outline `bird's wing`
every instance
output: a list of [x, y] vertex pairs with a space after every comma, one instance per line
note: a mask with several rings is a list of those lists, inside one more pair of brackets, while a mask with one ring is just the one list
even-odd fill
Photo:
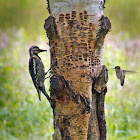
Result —
[[37, 75], [37, 71], [36, 67], [37, 69], [36, 64], [36, 59], [32, 57], [31, 59], [30, 57], [29, 64], [29, 71], [32, 78], [32, 79], [33, 82], [36, 88], [37, 84], [36, 86]]
[[126, 70], [123, 71], [126, 73], [138, 73], [136, 71]]
[[37, 75], [38, 75], [37, 67], [36, 58], [32, 57], [31, 57], [29, 61], [29, 71], [32, 78], [32, 80], [36, 89], [38, 93], [39, 98], [40, 100], [40, 93], [39, 84], [39, 80]]

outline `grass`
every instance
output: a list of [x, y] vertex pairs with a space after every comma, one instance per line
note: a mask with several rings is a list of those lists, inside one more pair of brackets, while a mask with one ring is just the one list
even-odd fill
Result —
[[[120, 48], [114, 46], [110, 46], [108, 42], [104, 50], [104, 64], [107, 66], [109, 74], [108, 91], [106, 97], [106, 111], [107, 131], [107, 139], [110, 140], [136, 140], [140, 139], [140, 134], [139, 136], [140, 128], [140, 120], [139, 122], [140, 114], [140, 98], [139, 93], [140, 89], [139, 85], [140, 77], [139, 75], [140, 67], [139, 68], [140, 63], [138, 59], [140, 50], [138, 49], [136, 53], [131, 56], [128, 55], [127, 50], [127, 46], [121, 46], [121, 41], [118, 43], [114, 41], [114, 44], [116, 44], [120, 46]], [[135, 69], [138, 73], [136, 74], [127, 74], [125, 78], [125, 82], [124, 87], [121, 87], [120, 82], [116, 77], [114, 70], [110, 69], [115, 66], [118, 65], [127, 70]], [[133, 61], [136, 65], [130, 66]], [[131, 47], [131, 52], [135, 47], [134, 45], [132, 49]], [[128, 43], [129, 44], [130, 40]]]
[[125, 32], [132, 38], [136, 37], [140, 32], [140, 26], [138, 24], [140, 20], [140, 15], [137, 13], [140, 13], [140, 1], [138, 0], [133, 1], [131, 0], [124, 1], [120, 0], [115, 1], [111, 0], [107, 0], [105, 6], [105, 13], [104, 13], [110, 20], [112, 24], [112, 32], [115, 34], [121, 32]]

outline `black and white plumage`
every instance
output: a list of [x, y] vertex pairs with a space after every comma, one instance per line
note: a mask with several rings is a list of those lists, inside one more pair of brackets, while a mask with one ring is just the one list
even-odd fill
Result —
[[30, 58], [29, 61], [29, 71], [33, 82], [36, 89], [38, 93], [39, 99], [41, 101], [40, 93], [42, 92], [50, 102], [50, 98], [47, 93], [46, 93], [44, 84], [45, 78], [45, 73], [46, 75], [45, 71], [44, 66], [41, 59], [38, 55], [38, 53], [43, 52], [48, 50], [42, 50], [37, 46], [31, 46], [29, 49]]
[[125, 73], [136, 73], [136, 71], [124, 70], [121, 69], [120, 66], [116, 66], [116, 67], [112, 69], [115, 69], [117, 78], [120, 80], [121, 84], [122, 87], [124, 84], [125, 77]]

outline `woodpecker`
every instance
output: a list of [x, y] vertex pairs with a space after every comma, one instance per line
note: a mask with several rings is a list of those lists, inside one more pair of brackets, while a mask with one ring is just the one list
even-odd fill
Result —
[[29, 71], [33, 82], [36, 89], [38, 93], [39, 99], [41, 101], [40, 93], [42, 92], [45, 95], [49, 102], [51, 101], [50, 98], [45, 90], [44, 82], [45, 80], [45, 75], [48, 73], [45, 73], [44, 65], [43, 64], [41, 58], [37, 55], [41, 52], [47, 51], [48, 50], [43, 50], [41, 49], [37, 46], [31, 46], [29, 49], [29, 53], [30, 57], [29, 62]]
[[120, 80], [121, 84], [122, 87], [124, 84], [125, 77], [125, 73], [128, 73], [126, 72], [131, 73], [138, 73], [136, 71], [124, 70], [121, 69], [120, 66], [117, 66], [114, 68], [111, 69], [115, 69], [116, 73], [116, 77]]

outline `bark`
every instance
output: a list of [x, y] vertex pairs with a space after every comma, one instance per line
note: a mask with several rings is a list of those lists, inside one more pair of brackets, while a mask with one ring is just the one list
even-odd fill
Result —
[[50, 94], [52, 102], [51, 105], [53, 109], [54, 121], [54, 130], [53, 139], [56, 140], [106, 140], [106, 126], [104, 110], [104, 106], [105, 94], [107, 91], [106, 84], [108, 80], [108, 75], [106, 67], [103, 64], [103, 44], [105, 36], [111, 28], [111, 24], [108, 18], [103, 16], [104, 0], [50, 0], [52, 1], [47, 0], [48, 4], [48, 8], [50, 15], [45, 21], [44, 27], [46, 31], [49, 40], [52, 69], [51, 68]]

